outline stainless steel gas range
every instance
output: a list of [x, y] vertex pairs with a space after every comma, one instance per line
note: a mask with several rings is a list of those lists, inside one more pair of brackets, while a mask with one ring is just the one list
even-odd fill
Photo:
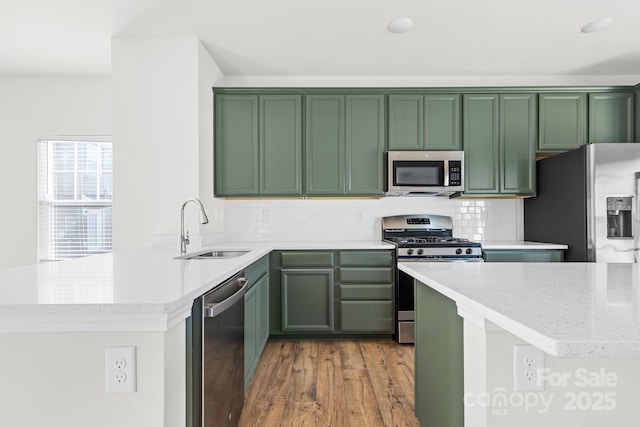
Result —
[[[453, 222], [451, 217], [439, 215], [419, 214], [415, 215], [405, 215], [382, 217], [382, 237], [384, 241], [394, 244], [398, 261], [445, 262], [483, 262], [481, 243], [453, 237]], [[414, 321], [415, 317], [414, 306], [414, 283], [411, 277], [398, 270], [396, 278], [396, 315], [397, 325], [395, 339], [400, 343], [414, 343]]]

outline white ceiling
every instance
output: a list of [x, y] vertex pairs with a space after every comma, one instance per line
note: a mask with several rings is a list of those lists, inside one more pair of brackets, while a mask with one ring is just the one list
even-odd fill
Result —
[[[226, 76], [620, 76], [640, 76], [640, 0], [630, 0], [284, 0], [3, 0], [0, 9], [0, 74], [51, 74], [90, 75], [110, 73], [110, 41], [113, 37], [198, 36]], [[612, 27], [600, 33], [584, 34], [578, 30], [588, 22], [601, 17], [613, 17]], [[413, 31], [403, 34], [393, 34], [387, 30], [388, 23], [399, 17], [409, 17], [414, 21]]]

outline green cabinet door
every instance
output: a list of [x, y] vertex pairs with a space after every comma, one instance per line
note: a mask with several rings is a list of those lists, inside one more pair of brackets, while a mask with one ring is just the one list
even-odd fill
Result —
[[385, 120], [384, 116], [385, 112], [384, 95], [346, 95], [346, 136], [345, 140], [346, 146], [346, 195], [384, 195], [384, 184]]
[[259, 146], [260, 170], [260, 195], [302, 195], [302, 95], [260, 95]]
[[215, 107], [216, 124], [215, 135], [215, 182], [215, 196], [230, 196], [253, 195], [258, 194], [259, 189], [258, 160], [258, 96], [250, 95], [228, 95], [222, 94], [216, 96]]
[[305, 160], [306, 170], [306, 195], [336, 195], [345, 193], [345, 97], [341, 95], [307, 95], [306, 100], [306, 118], [305, 122], [306, 134], [305, 146], [306, 150]]
[[587, 143], [587, 93], [539, 93], [539, 128], [538, 151], [549, 152], [571, 150]]
[[589, 93], [589, 143], [630, 142], [634, 141], [634, 93]]
[[424, 96], [421, 94], [406, 94], [401, 95], [389, 95], [388, 101], [389, 103], [389, 150], [401, 151], [420, 150], [424, 150]]
[[251, 378], [255, 369], [257, 362], [256, 358], [257, 350], [256, 341], [257, 343], [257, 334], [256, 327], [257, 323], [256, 319], [257, 309], [257, 286], [254, 285], [244, 296], [244, 389], [247, 390]]
[[634, 121], [635, 137], [634, 141], [636, 142], [640, 141], [640, 85], [636, 85], [634, 89], [634, 96], [635, 102], [634, 106], [635, 112], [634, 117], [635, 117]]
[[463, 95], [463, 130], [465, 162], [465, 194], [498, 194], [500, 190], [499, 185], [499, 96], [494, 94]]
[[535, 195], [535, 151], [537, 139], [537, 95], [531, 93], [500, 95], [500, 190], [501, 194]]
[[282, 332], [330, 332], [334, 330], [334, 268], [306, 269], [282, 269], [281, 271], [281, 286], [282, 298], [281, 302], [282, 312]]
[[430, 94], [425, 96], [425, 126], [424, 150], [462, 150], [461, 125], [461, 94]]
[[259, 358], [269, 337], [269, 275], [265, 274], [256, 285], [257, 286], [256, 295], [256, 357]]

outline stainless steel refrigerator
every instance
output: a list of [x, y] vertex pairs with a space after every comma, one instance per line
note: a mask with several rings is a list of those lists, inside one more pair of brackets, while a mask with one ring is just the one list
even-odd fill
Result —
[[638, 180], [640, 176], [640, 143], [600, 143], [587, 145], [574, 150], [537, 161], [537, 197], [524, 200], [524, 239], [530, 241], [566, 244], [570, 247], [565, 254], [565, 261], [602, 262], [637, 262], [638, 256]]

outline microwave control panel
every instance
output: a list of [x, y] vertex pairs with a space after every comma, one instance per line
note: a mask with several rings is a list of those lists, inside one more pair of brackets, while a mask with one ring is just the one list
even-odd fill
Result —
[[449, 174], [449, 186], [458, 186], [462, 185], [461, 179], [462, 175], [462, 170], [461, 172], [462, 165], [462, 161], [457, 161], [451, 160], [448, 162]]

